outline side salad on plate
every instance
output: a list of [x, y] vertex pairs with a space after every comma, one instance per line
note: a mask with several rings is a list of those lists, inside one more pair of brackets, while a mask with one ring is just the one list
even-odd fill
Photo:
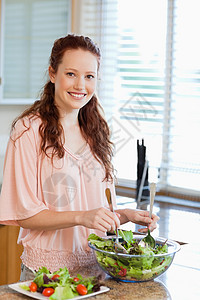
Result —
[[28, 285], [25, 283], [19, 285], [21, 289], [32, 292], [36, 292], [40, 293], [44, 296], [48, 296], [50, 300], [58, 300], [73, 299], [74, 297], [87, 295], [96, 292], [100, 290], [101, 284], [97, 277], [84, 277], [79, 274], [75, 276], [70, 276], [69, 272], [67, 268], [60, 268], [57, 272], [52, 273], [45, 267], [41, 267], [35, 274], [35, 278]]
[[173, 259], [174, 255], [176, 251], [168, 252], [168, 245], [173, 246], [171, 243], [164, 240], [157, 241], [154, 248], [150, 247], [147, 243], [140, 243], [141, 237], [134, 238], [133, 231], [125, 231], [119, 230], [120, 239], [119, 240], [119, 244], [126, 250], [126, 254], [122, 253], [120, 247], [116, 248], [116, 243], [115, 238], [102, 238], [94, 234], [90, 234], [88, 239], [90, 247], [94, 250], [96, 257], [98, 263], [103, 270], [114, 278], [124, 281], [145, 281], [150, 280], [155, 278], [164, 272], [170, 265]]

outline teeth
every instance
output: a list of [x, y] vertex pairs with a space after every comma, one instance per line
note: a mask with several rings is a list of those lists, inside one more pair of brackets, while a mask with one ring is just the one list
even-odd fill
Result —
[[84, 97], [86, 95], [84, 94], [78, 94], [70, 93], [73, 97], [80, 98]]

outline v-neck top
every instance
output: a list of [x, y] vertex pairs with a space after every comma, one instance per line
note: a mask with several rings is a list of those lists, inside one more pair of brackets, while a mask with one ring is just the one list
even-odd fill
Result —
[[[12, 137], [8, 143], [5, 159], [3, 181], [0, 199], [0, 223], [10, 225], [18, 225], [18, 220], [28, 218], [44, 210], [48, 209], [54, 211], [85, 211], [103, 207], [109, 208], [105, 195], [105, 188], [110, 187], [114, 204], [116, 199], [114, 184], [103, 180], [105, 176], [105, 171], [103, 166], [94, 157], [88, 144], [81, 154], [75, 154], [65, 147], [65, 156], [61, 159], [54, 159], [53, 166], [50, 158], [40, 152], [40, 146], [41, 138], [39, 134], [39, 128], [41, 121], [39, 117], [29, 120], [26, 118], [17, 122]], [[23, 264], [32, 269], [37, 270], [42, 266], [46, 266], [52, 272], [57, 270], [66, 266], [70, 270], [90, 264], [94, 263], [95, 259], [91, 249], [88, 246], [87, 239], [90, 233], [94, 233], [98, 235], [104, 235], [100, 231], [87, 228], [83, 226], [75, 226], [69, 228], [49, 231], [28, 229], [20, 228], [18, 242], [25, 248], [21, 257]], [[18, 137], [14, 144], [13, 140]]]

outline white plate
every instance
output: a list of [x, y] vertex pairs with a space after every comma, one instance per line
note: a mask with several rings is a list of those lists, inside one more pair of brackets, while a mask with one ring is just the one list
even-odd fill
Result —
[[[44, 296], [40, 293], [36, 292], [33, 292], [27, 291], [21, 288], [20, 285], [23, 284], [29, 285], [32, 281], [28, 281], [24, 282], [21, 282], [8, 285], [10, 288], [20, 293], [33, 298], [41, 300], [47, 300], [48, 298], [49, 297]], [[72, 298], [73, 300], [89, 298], [90, 297], [95, 296], [99, 294], [104, 293], [110, 290], [109, 288], [105, 286], [101, 286], [99, 291], [86, 295], [82, 296], [79, 296]]]

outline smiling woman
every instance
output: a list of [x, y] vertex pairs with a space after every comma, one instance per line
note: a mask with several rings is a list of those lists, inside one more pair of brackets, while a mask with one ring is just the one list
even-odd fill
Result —
[[152, 230], [156, 228], [157, 217], [153, 215], [151, 219], [148, 212], [128, 209], [110, 211], [105, 195], [106, 187], [111, 189], [113, 202], [116, 203], [113, 169], [111, 162], [112, 154], [112, 146], [109, 128], [104, 118], [95, 92], [100, 58], [100, 51], [90, 38], [82, 36], [68, 35], [55, 41], [50, 55], [49, 78], [42, 91], [40, 99], [18, 117], [12, 124], [11, 136], [8, 145], [6, 156], [3, 182], [0, 201], [0, 223], [21, 226], [18, 242], [23, 245], [22, 263], [27, 267], [22, 270], [36, 270], [45, 265], [51, 272], [66, 267], [71, 270], [81, 266], [88, 266], [95, 263], [95, 257], [88, 245], [87, 239], [90, 233], [100, 234], [105, 236], [107, 231], [113, 231], [122, 224], [131, 221], [146, 227], [140, 230], [147, 232], [147, 225]]

